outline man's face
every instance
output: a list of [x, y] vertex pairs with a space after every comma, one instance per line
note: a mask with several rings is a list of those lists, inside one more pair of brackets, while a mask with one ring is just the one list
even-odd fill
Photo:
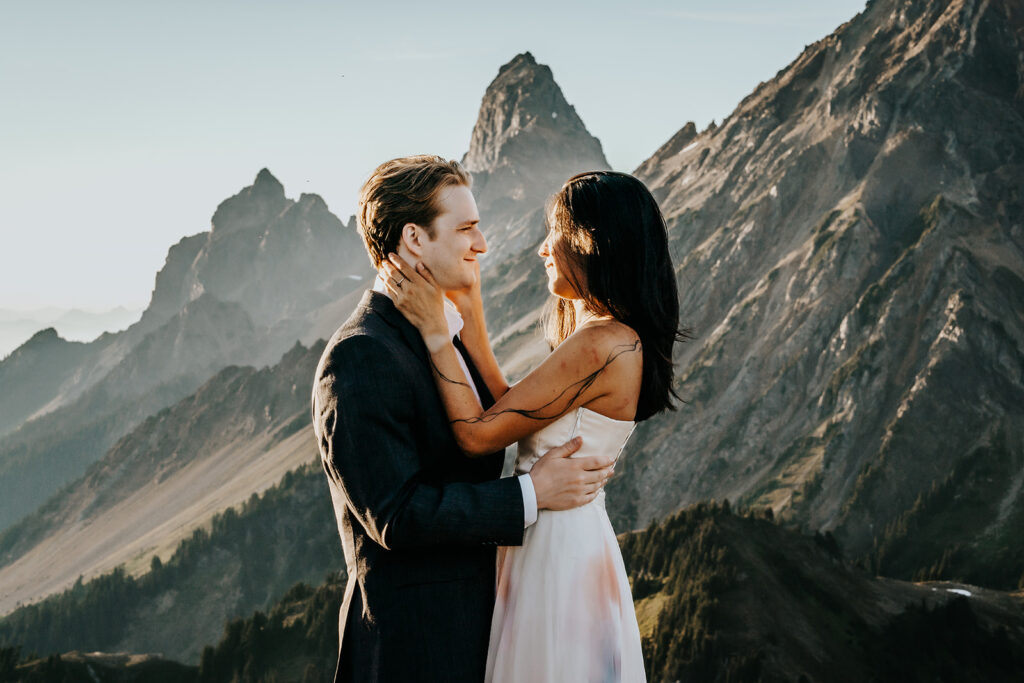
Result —
[[440, 211], [433, 224], [434, 237], [420, 240], [420, 259], [427, 267], [442, 289], [449, 291], [466, 288], [474, 283], [476, 276], [476, 262], [478, 255], [487, 251], [485, 238], [479, 228], [479, 216], [474, 198], [469, 188], [463, 185], [454, 185], [442, 189], [436, 200]]

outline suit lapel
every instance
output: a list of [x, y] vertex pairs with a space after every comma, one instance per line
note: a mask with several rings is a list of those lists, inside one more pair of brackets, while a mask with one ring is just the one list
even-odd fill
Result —
[[[390, 298], [379, 292], [368, 290], [364, 295], [360, 305], [383, 318], [389, 325], [395, 329], [409, 347], [424, 364], [429, 371], [431, 367], [428, 353], [419, 331], [399, 312]], [[460, 339], [456, 336], [453, 340], [457, 350], [462, 356], [470, 372], [471, 378], [475, 385], [480, 396], [482, 405], [485, 410], [493, 405], [495, 401], [482, 377]]]
[[359, 304], [383, 318], [388, 325], [395, 329], [406, 344], [424, 364], [429, 371], [430, 365], [427, 350], [419, 332], [397, 309], [391, 299], [379, 292], [368, 290]]

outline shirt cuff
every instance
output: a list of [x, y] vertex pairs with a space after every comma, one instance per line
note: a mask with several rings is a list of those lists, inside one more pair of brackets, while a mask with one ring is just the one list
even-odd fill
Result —
[[529, 526], [537, 521], [538, 515], [537, 502], [535, 490], [529, 474], [524, 474], [517, 477], [521, 486], [523, 499], [524, 511], [524, 528]]

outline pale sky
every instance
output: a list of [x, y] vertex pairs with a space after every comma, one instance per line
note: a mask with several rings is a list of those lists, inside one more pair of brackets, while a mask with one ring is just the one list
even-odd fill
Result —
[[862, 10], [864, 0], [727, 0], [696, 2], [690, 0], [459, 2], [356, 2], [237, 0], [37, 2], [5, 0], [0, 11], [0, 308], [144, 306], [169, 247], [184, 236], [207, 230], [216, 204], [251, 183], [261, 167], [269, 167], [293, 199], [303, 192], [319, 193], [343, 221], [353, 212], [359, 184], [378, 163], [394, 156], [429, 152], [459, 159], [467, 149], [482, 95], [502, 64], [527, 50], [548, 67], [615, 169], [631, 172], [690, 119], [702, 129], [713, 119], [719, 122], [761, 81], [770, 79], [810, 45]]

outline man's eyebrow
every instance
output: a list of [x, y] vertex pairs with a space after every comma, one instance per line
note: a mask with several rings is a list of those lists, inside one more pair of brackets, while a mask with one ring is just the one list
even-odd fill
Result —
[[462, 226], [469, 225], [474, 225], [479, 223], [479, 219], [475, 219], [473, 220], [468, 220], [463, 222], [458, 225]]

